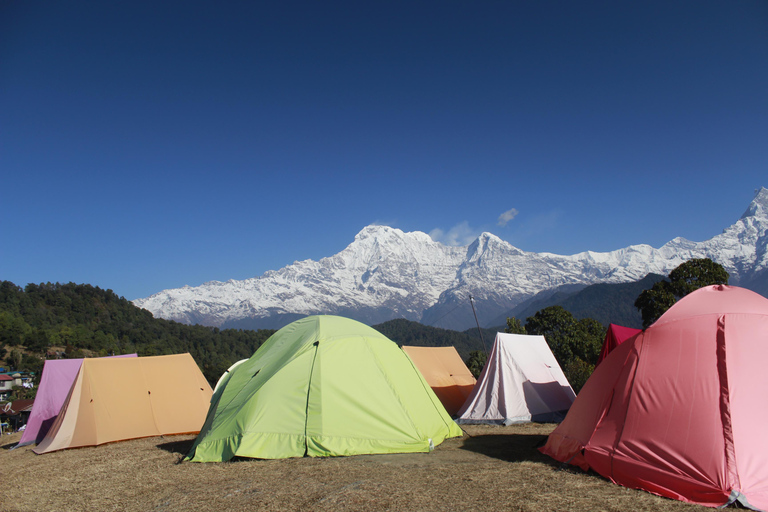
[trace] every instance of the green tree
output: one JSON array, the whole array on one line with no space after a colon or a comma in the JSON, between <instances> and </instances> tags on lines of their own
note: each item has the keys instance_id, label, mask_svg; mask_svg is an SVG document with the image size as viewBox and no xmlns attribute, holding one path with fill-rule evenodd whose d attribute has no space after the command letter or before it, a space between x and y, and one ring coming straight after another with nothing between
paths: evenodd
<instances>
[{"instance_id":1,"label":"green tree","mask_svg":"<svg viewBox=\"0 0 768 512\"><path fill-rule=\"evenodd\" d=\"M526 334L526 331L519 319L514 317L510 317L512 318L507 318L506 323L505 333L516 334Z\"/></svg>"},{"instance_id":2,"label":"green tree","mask_svg":"<svg viewBox=\"0 0 768 512\"><path fill-rule=\"evenodd\" d=\"M30 328L23 319L23 318L7 311L0 311L0 345L5 344L12 346L21 345L24 335Z\"/></svg>"},{"instance_id":3,"label":"green tree","mask_svg":"<svg viewBox=\"0 0 768 512\"><path fill-rule=\"evenodd\" d=\"M23 353L18 349L12 349L9 356L10 362L15 370L20 370L23 359Z\"/></svg>"},{"instance_id":4,"label":"green tree","mask_svg":"<svg viewBox=\"0 0 768 512\"><path fill-rule=\"evenodd\" d=\"M686 295L702 287L711 285L724 284L728 283L729 275L722 265L715 262L708 258L703 258L699 259L693 259L685 262L676 268L669 274L669 278L672 284L675 295L681 298Z\"/></svg>"},{"instance_id":5,"label":"green tree","mask_svg":"<svg viewBox=\"0 0 768 512\"><path fill-rule=\"evenodd\" d=\"M48 335L45 330L41 328L37 328L30 332L25 338L25 345L28 350L45 354L50 346Z\"/></svg>"},{"instance_id":6,"label":"green tree","mask_svg":"<svg viewBox=\"0 0 768 512\"><path fill-rule=\"evenodd\" d=\"M477 380L481 373L487 360L487 354L483 351L472 351L469 355L467 362L467 366L470 371Z\"/></svg>"},{"instance_id":7,"label":"green tree","mask_svg":"<svg viewBox=\"0 0 768 512\"><path fill-rule=\"evenodd\" d=\"M528 317L526 321L526 333L533 335L543 335L561 367L564 367L566 362L571 360L574 356L573 349L577 322L573 315L561 306L555 305L540 310L532 317Z\"/></svg>"},{"instance_id":8,"label":"green tree","mask_svg":"<svg viewBox=\"0 0 768 512\"><path fill-rule=\"evenodd\" d=\"M550 306L536 313L533 317L529 317L526 322L526 330L528 334L543 335L574 391L578 393L581 388L593 371L601 350L606 330L601 324L592 318L576 319L571 313L560 306Z\"/></svg>"},{"instance_id":9,"label":"green tree","mask_svg":"<svg viewBox=\"0 0 768 512\"><path fill-rule=\"evenodd\" d=\"M594 319L590 318L584 318L577 321L576 330L576 336L574 337L572 350L576 357L580 359L594 368L601 352L606 333L606 329L601 323Z\"/></svg>"},{"instance_id":10,"label":"green tree","mask_svg":"<svg viewBox=\"0 0 768 512\"><path fill-rule=\"evenodd\" d=\"M566 376L574 391L574 392L578 393L591 375L594 370L595 366L578 358L575 358L567 363L563 369L563 372Z\"/></svg>"},{"instance_id":11,"label":"green tree","mask_svg":"<svg viewBox=\"0 0 768 512\"><path fill-rule=\"evenodd\" d=\"M37 373L39 375L43 368L44 362L42 358L32 355L24 354L21 363L21 369L28 371Z\"/></svg>"},{"instance_id":12,"label":"green tree","mask_svg":"<svg viewBox=\"0 0 768 512\"><path fill-rule=\"evenodd\" d=\"M727 284L729 275L721 265L708 258L687 260L669 273L669 280L657 282L649 289L642 292L635 301L635 306L641 313L643 321L643 328L647 328L653 323L681 298L701 287L719 284Z\"/></svg>"}]
</instances>

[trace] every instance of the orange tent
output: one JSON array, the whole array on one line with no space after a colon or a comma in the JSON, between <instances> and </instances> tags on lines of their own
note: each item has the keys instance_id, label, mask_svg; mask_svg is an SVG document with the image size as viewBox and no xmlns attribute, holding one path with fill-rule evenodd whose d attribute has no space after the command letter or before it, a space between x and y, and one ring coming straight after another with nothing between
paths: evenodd
<instances>
[{"instance_id":1,"label":"orange tent","mask_svg":"<svg viewBox=\"0 0 768 512\"><path fill-rule=\"evenodd\" d=\"M404 346L402 348L423 376L450 415L455 416L474 388L476 381L454 347L426 347Z\"/></svg>"},{"instance_id":2,"label":"orange tent","mask_svg":"<svg viewBox=\"0 0 768 512\"><path fill-rule=\"evenodd\" d=\"M103 358L85 359L60 413L45 437L33 451L39 454L73 447L92 446L122 440L171 434L198 433L204 422L213 391L189 353L167 356L128 358Z\"/></svg>"}]
</instances>

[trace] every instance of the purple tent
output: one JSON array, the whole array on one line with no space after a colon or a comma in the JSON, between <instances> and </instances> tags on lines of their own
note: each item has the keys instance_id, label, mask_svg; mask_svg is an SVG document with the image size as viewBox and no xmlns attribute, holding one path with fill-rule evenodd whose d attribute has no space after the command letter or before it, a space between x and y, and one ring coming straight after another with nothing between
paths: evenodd
<instances>
[{"instance_id":1,"label":"purple tent","mask_svg":"<svg viewBox=\"0 0 768 512\"><path fill-rule=\"evenodd\" d=\"M43 439L56 418L69 393L70 389L76 378L84 359L60 359L45 361L41 379L30 416L21 439L16 447L37 443ZM127 354L114 357L137 357L137 354Z\"/></svg>"}]
</instances>

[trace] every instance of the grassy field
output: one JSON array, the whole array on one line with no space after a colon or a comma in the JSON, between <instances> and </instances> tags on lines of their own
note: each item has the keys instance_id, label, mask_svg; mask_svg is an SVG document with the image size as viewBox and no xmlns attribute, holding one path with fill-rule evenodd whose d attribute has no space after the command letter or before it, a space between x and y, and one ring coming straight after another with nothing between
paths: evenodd
<instances>
[{"instance_id":1,"label":"grassy field","mask_svg":"<svg viewBox=\"0 0 768 512\"><path fill-rule=\"evenodd\" d=\"M274 460L239 459L228 463L179 463L195 436L178 436L140 439L95 447L67 450L38 456L28 447L9 450L20 438L20 433L2 437L0 455L0 508L3 512L54 511L167 511L340 510L381 511L385 510L466 511L694 511L710 509L658 497L649 493L620 487L597 475L566 468L538 452L535 447L544 440L555 425L530 424L506 427L468 426L464 437L446 441L429 454L369 455L339 458L313 458Z\"/></svg>"}]
</instances>

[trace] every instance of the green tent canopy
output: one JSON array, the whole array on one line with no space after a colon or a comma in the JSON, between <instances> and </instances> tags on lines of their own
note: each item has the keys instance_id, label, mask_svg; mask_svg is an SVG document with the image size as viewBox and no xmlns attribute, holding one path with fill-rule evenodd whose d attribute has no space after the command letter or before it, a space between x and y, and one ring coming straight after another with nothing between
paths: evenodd
<instances>
[{"instance_id":1,"label":"green tent canopy","mask_svg":"<svg viewBox=\"0 0 768 512\"><path fill-rule=\"evenodd\" d=\"M279 330L259 348L253 356L230 370L222 379L214 393L205 423L186 459L200 462L225 461L237 456L271 459L307 456L339 456L381 453L427 452L447 438L463 435L460 429L449 416L435 394L404 352L397 345L375 330L359 322L336 316L313 316L301 319Z\"/></svg>"}]
</instances>

